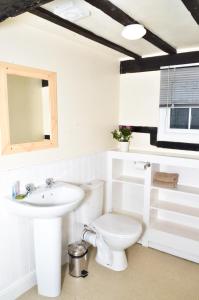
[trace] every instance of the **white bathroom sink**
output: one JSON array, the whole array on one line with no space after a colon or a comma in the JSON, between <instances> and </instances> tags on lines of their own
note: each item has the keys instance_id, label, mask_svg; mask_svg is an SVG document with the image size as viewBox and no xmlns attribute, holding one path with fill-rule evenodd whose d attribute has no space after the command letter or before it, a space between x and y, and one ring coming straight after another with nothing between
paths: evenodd
<instances>
[{"instance_id":1,"label":"white bathroom sink","mask_svg":"<svg viewBox=\"0 0 199 300\"><path fill-rule=\"evenodd\" d=\"M60 295L61 289L61 268L62 246L62 217L66 214L74 210L80 204L84 197L85 193L83 189L75 185L63 182L53 182L53 184L49 186L41 186L35 189L31 192L22 200L13 199L10 197L4 197L0 200L0 204L9 212L16 215L26 217L33 218L34 248L36 267L36 273L38 289L38 293L44 296L51 297L56 297Z\"/></svg>"},{"instance_id":2,"label":"white bathroom sink","mask_svg":"<svg viewBox=\"0 0 199 300\"><path fill-rule=\"evenodd\" d=\"M34 244L36 268L36 273L38 289L38 294L49 297L56 297L60 295L61 289L61 268L62 246L62 217L76 208L80 204L83 199L85 194L84 190L77 186L63 182L55 182L50 187L40 186L28 194L24 199L20 200L13 199L10 197L4 197L0 202L10 213L20 216L28 217L33 219Z\"/></svg>"},{"instance_id":3,"label":"white bathroom sink","mask_svg":"<svg viewBox=\"0 0 199 300\"><path fill-rule=\"evenodd\" d=\"M17 200L7 197L4 202L5 207L6 205L10 212L20 216L35 218L52 218L61 217L76 208L84 198L84 191L79 187L72 184L67 183L63 182L55 182L51 187L47 187L43 186L39 187L35 190L29 194L22 200Z\"/></svg>"}]
</instances>

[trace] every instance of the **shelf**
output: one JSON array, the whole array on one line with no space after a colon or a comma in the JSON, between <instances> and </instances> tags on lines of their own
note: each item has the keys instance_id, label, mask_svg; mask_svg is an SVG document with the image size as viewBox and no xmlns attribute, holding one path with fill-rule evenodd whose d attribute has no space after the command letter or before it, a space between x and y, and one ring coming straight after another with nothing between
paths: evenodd
<instances>
[{"instance_id":1,"label":"shelf","mask_svg":"<svg viewBox=\"0 0 199 300\"><path fill-rule=\"evenodd\" d=\"M193 187L191 186L179 185L178 184L176 188L171 188L163 187L160 185L154 185L154 183L151 187L151 189L160 189L168 191L181 193L186 194L191 194L199 196L199 188Z\"/></svg>"},{"instance_id":2,"label":"shelf","mask_svg":"<svg viewBox=\"0 0 199 300\"><path fill-rule=\"evenodd\" d=\"M112 181L114 182L125 183L137 185L142 185L143 187L144 183L144 178L135 177L129 176L119 176L121 177L113 178Z\"/></svg>"},{"instance_id":3,"label":"shelf","mask_svg":"<svg viewBox=\"0 0 199 300\"><path fill-rule=\"evenodd\" d=\"M151 208L154 209L158 209L163 210L180 214L187 215L199 218L199 208L182 205L181 205L174 203L165 201L153 200L152 200L151 204Z\"/></svg>"},{"instance_id":4,"label":"shelf","mask_svg":"<svg viewBox=\"0 0 199 300\"><path fill-rule=\"evenodd\" d=\"M199 241L199 229L198 229L191 227L178 224L173 222L169 222L164 220L158 219L156 219L151 222L150 229L151 229L167 233L185 238L190 239L194 241Z\"/></svg>"}]
</instances>

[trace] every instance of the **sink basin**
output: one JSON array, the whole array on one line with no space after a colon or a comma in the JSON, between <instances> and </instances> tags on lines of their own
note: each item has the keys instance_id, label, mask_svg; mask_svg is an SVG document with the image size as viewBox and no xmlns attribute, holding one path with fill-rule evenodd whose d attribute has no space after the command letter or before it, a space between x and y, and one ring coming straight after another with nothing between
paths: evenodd
<instances>
[{"instance_id":1,"label":"sink basin","mask_svg":"<svg viewBox=\"0 0 199 300\"><path fill-rule=\"evenodd\" d=\"M0 203L11 213L20 216L33 218L34 244L37 284L38 286L38 293L43 296L52 297L56 297L60 295L61 289L61 267L62 245L62 217L76 208L84 198L84 192L80 187L63 182L56 182L50 187L41 186L29 194L22 200L14 200L10 197L5 197Z\"/></svg>"},{"instance_id":2,"label":"sink basin","mask_svg":"<svg viewBox=\"0 0 199 300\"><path fill-rule=\"evenodd\" d=\"M8 197L4 203L7 207L9 211L17 215L34 218L53 218L60 217L76 208L82 200L84 196L84 191L79 187L72 184L67 183L63 182L56 182L50 187L46 187L42 186L38 188L25 197L24 199L20 200L15 200Z\"/></svg>"}]
</instances>

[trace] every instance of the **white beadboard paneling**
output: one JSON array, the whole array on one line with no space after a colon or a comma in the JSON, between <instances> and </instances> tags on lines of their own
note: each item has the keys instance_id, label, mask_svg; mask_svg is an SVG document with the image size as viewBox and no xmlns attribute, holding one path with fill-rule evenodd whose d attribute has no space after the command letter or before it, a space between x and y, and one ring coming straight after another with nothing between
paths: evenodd
<instances>
[{"instance_id":1,"label":"white beadboard paneling","mask_svg":"<svg viewBox=\"0 0 199 300\"><path fill-rule=\"evenodd\" d=\"M34 271L34 255L33 244L32 221L26 218L20 218L16 216L8 214L1 205L0 212L0 295L0 299L5 296L9 298L9 293L13 294L16 286L16 293L20 291L24 291L26 287L26 278L30 281L27 285L31 287L35 280L30 279L28 274L32 274ZM26 184L32 182L37 185L44 184L46 177L52 177L56 180L63 180L68 182L81 183L87 182L96 179L106 180L106 153L99 153L93 155L81 157L76 159L59 161L48 164L38 165L34 165L28 168L10 169L6 171L0 171L0 195L11 195L12 185L16 180L20 181L22 192ZM67 256L67 247L68 243L74 241L75 230L75 226L72 214L65 216L64 218L63 223L63 236L62 240L63 250L63 261L65 261ZM21 283L23 286L19 287Z\"/></svg>"}]
</instances>

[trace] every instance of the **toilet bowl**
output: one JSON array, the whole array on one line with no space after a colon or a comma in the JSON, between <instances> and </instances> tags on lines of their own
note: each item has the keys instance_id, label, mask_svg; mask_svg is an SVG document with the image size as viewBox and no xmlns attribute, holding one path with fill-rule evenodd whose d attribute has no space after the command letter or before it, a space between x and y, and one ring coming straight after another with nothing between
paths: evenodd
<instances>
[{"instance_id":1,"label":"toilet bowl","mask_svg":"<svg viewBox=\"0 0 199 300\"><path fill-rule=\"evenodd\" d=\"M142 232L142 227L141 223L130 217L123 215L111 213L103 215L93 222L91 226L96 232L100 233L104 241L110 249L110 261L106 264L105 260L101 260L102 255L96 255L96 261L101 264L114 270L119 271L123 270L127 268L127 262L126 255L124 250L133 245L139 238Z\"/></svg>"},{"instance_id":2,"label":"toilet bowl","mask_svg":"<svg viewBox=\"0 0 199 300\"><path fill-rule=\"evenodd\" d=\"M115 213L102 214L103 200L103 182L99 181L95 181L83 186L84 189L87 193L85 200L76 212L77 221L82 223L85 227L82 233L82 238L87 242L97 248L96 260L99 264L116 271L121 271L127 269L127 260L125 250L126 249L136 243L142 233L142 223L131 217Z\"/></svg>"}]
</instances>

